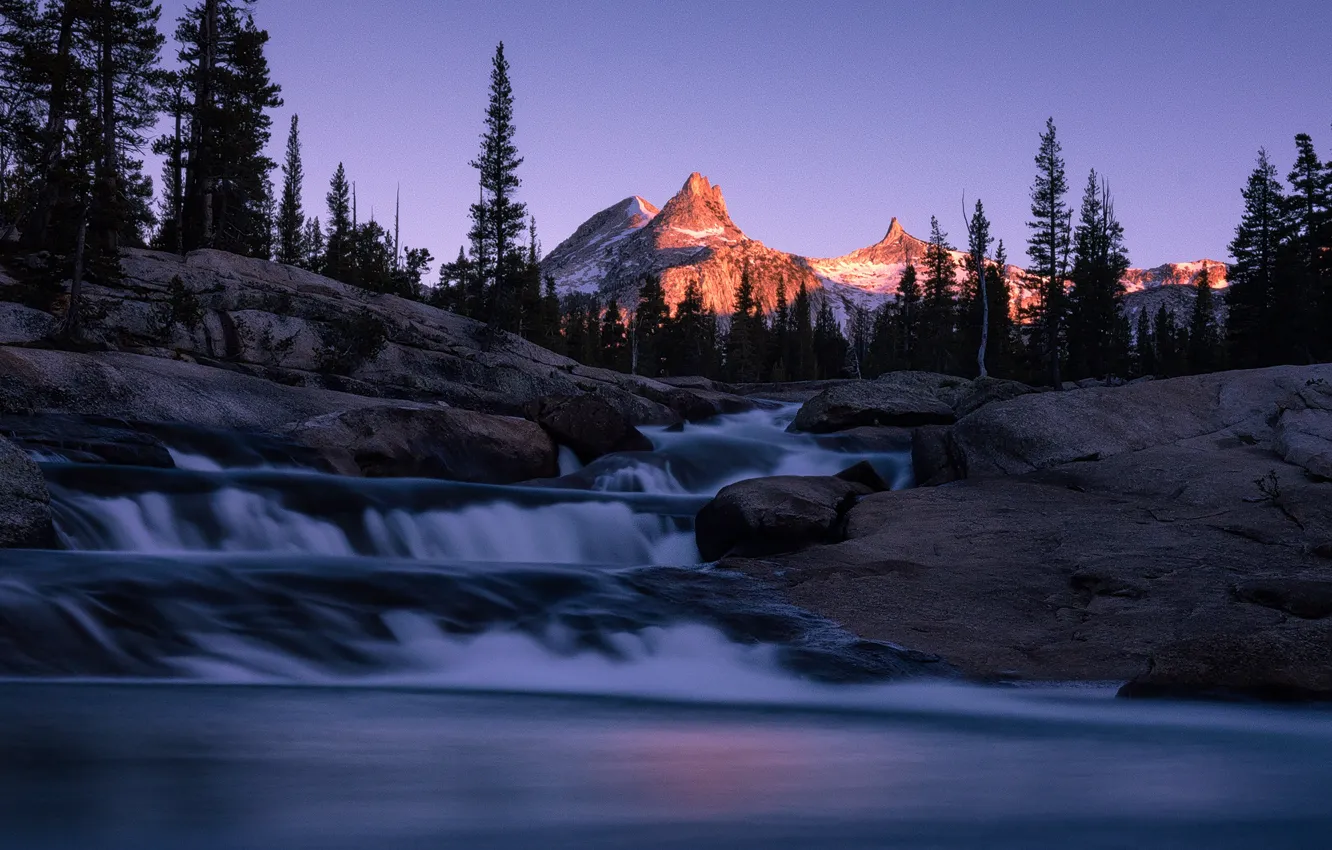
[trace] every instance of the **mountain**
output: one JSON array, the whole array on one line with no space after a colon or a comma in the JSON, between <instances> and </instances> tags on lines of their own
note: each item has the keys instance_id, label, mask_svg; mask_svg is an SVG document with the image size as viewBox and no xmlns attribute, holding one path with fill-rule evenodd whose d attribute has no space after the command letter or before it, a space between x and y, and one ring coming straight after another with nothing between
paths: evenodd
<instances>
[{"instance_id":1,"label":"mountain","mask_svg":"<svg viewBox=\"0 0 1332 850\"><path fill-rule=\"evenodd\" d=\"M820 298L828 298L841 321L857 306L873 309L896 296L898 283L908 261L921 265L929 243L908 234L896 217L883 238L876 243L836 258L808 258L774 249L746 235L730 218L721 189L696 171L661 210L639 196L628 197L591 217L542 261L542 273L553 278L560 294L595 294L604 301L614 298L625 304L632 302L645 275L660 275L669 305L679 303L690 280L698 281L706 307L722 314L731 312L744 269L748 267L757 300L767 309L774 308L779 283L784 283L788 301L802 283ZM1173 294L1174 288L1188 290L1204 266L1211 272L1213 288L1225 288L1226 265L1212 259L1131 270L1124 277L1130 304L1144 299L1136 294L1169 288L1171 309L1186 302L1192 293ZM1035 291L1021 282L1021 268L1009 266L1009 279L1014 285L1014 308L1033 299ZM961 279L964 253L953 251Z\"/></svg>"}]
</instances>

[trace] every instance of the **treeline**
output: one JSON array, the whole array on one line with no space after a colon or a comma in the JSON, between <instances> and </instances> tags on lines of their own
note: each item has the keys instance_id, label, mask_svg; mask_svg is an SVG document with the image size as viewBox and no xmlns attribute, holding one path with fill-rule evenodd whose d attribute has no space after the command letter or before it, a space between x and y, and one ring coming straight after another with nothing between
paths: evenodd
<instances>
[{"instance_id":1,"label":"treeline","mask_svg":"<svg viewBox=\"0 0 1332 850\"><path fill-rule=\"evenodd\" d=\"M536 225L522 201L512 87L502 42L494 54L481 148L471 163L479 178L466 245L429 286L430 251L401 246L396 210L392 230L358 214L355 187L341 164L330 179L323 218L305 215L299 117L292 116L278 188L271 181L278 164L267 156L273 109L283 104L265 55L269 36L254 23L254 0L199 0L174 23L175 71L162 67L161 6L152 0L0 0L0 243L45 258L56 291L71 280L65 332L78 332L80 287L86 274L111 285L120 278L119 248L148 245L177 253L207 247L293 264L366 289L425 301L484 322L490 333L511 332L582 361L650 376L697 374L743 381L815 379L918 368L964 375L989 374L1057 385L1067 380L1173 374L1332 359L1332 163L1321 161L1309 135L1296 136L1296 158L1285 184L1265 150L1244 189L1245 211L1229 249L1235 260L1222 310L1204 275L1191 313L1127 314L1123 279L1129 260L1109 184L1092 170L1075 217L1054 120L1041 135L1031 196L1025 271L1011 267L979 200L965 222L965 242L956 250L935 218L925 255L906 267L896 299L876 309L831 302L825 290L782 291L773 312L761 310L746 270L730 317L710 314L694 283L675 306L666 304L659 280L647 279L622 301L581 294L557 295L553 281L542 278ZM148 147L165 161L157 200L143 161ZM150 139L165 116L168 133Z\"/></svg>"}]
</instances>

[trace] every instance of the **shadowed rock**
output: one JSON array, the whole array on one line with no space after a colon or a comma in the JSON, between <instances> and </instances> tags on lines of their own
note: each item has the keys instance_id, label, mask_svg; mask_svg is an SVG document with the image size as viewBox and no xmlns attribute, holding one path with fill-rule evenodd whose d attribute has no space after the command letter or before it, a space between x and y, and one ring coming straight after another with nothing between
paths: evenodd
<instances>
[{"instance_id":1,"label":"shadowed rock","mask_svg":"<svg viewBox=\"0 0 1332 850\"><path fill-rule=\"evenodd\" d=\"M538 425L525 420L454 409L426 408L372 407L330 414L305 421L291 431L292 438L320 450L335 472L373 477L423 477L478 483L505 484L558 475L556 448L548 435Z\"/></svg>"},{"instance_id":2,"label":"shadowed rock","mask_svg":"<svg viewBox=\"0 0 1332 850\"><path fill-rule=\"evenodd\" d=\"M556 443L569 447L583 463L588 463L604 455L616 452L652 451L654 445L622 413L603 399L592 395L542 399L532 405L528 413L550 436Z\"/></svg>"},{"instance_id":3,"label":"shadowed rock","mask_svg":"<svg viewBox=\"0 0 1332 850\"><path fill-rule=\"evenodd\" d=\"M794 551L815 543L832 542L841 537L843 517L859 497L872 491L865 485L832 477L779 476L742 481L724 488L698 513L695 529L697 545L704 560L713 561L727 555L752 556Z\"/></svg>"},{"instance_id":4,"label":"shadowed rock","mask_svg":"<svg viewBox=\"0 0 1332 850\"><path fill-rule=\"evenodd\" d=\"M48 492L41 470L24 452L5 439L0 438L0 548L39 548L53 545L54 539Z\"/></svg>"}]
</instances>

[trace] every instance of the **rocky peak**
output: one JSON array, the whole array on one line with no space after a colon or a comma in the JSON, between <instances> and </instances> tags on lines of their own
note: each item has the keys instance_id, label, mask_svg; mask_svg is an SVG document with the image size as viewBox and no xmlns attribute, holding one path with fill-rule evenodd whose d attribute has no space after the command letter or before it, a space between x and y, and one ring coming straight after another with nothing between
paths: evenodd
<instances>
[{"instance_id":1,"label":"rocky peak","mask_svg":"<svg viewBox=\"0 0 1332 850\"><path fill-rule=\"evenodd\" d=\"M713 186L709 180L698 172L693 172L681 189L663 208L653 223L653 230L662 237L669 237L669 241L720 239L724 241L742 241L746 237L730 219L720 186Z\"/></svg>"}]
</instances>

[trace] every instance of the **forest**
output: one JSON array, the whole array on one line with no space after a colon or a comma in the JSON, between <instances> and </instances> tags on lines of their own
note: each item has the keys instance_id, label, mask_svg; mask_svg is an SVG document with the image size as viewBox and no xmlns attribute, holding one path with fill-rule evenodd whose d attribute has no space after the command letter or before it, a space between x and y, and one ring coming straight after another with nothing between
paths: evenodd
<instances>
[{"instance_id":1,"label":"forest","mask_svg":"<svg viewBox=\"0 0 1332 850\"><path fill-rule=\"evenodd\" d=\"M282 162L269 158L273 111L284 103L266 57L269 35L256 24L254 2L201 0L170 23L153 0L0 0L0 248L43 259L25 298L64 308L63 339L77 340L86 316L79 301L82 281L117 282L121 247L146 247L180 253L209 248L295 265L368 290L415 299L477 319L491 331L513 333L587 364L648 376L699 375L739 382L869 377L900 369L993 375L1058 386L1066 381L1163 376L1332 360L1332 160L1321 160L1310 134L1296 135L1293 163L1283 176L1272 155L1262 149L1242 191L1244 208L1230 245L1229 288L1213 290L1204 269L1190 314L1125 310L1126 239L1106 177L1090 172L1075 210L1055 122L1045 124L1034 160L1025 268L1010 264L1003 241L994 241L983 203L977 200L959 247L932 218L928 252L902 276L897 298L873 311L859 307L840 317L820 291L781 291L774 311L759 306L746 275L736 291L731 315L709 313L695 287L668 305L658 279L645 276L631 302L561 294L542 272L536 225L523 202L515 100L503 43L495 51L475 168L480 189L465 246L429 280L434 257L428 249L400 244L398 214L389 226L359 215L353 181L341 164L330 177L322 211L306 214L299 116L291 116ZM156 181L145 169L149 152L164 163Z\"/></svg>"}]
</instances>

